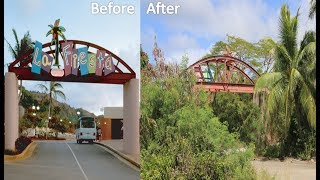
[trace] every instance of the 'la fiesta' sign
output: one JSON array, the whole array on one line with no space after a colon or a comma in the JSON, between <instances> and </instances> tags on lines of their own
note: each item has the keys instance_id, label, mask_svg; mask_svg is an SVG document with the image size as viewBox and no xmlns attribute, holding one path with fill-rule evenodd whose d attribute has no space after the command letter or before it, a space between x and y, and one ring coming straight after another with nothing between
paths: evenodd
<instances>
[{"instance_id":1,"label":"'la fiesta' sign","mask_svg":"<svg viewBox=\"0 0 320 180\"><path fill-rule=\"evenodd\" d=\"M80 70L81 76L94 73L98 76L107 75L115 71L115 67L113 63L111 55L106 55L106 51L102 50L97 50L96 54L88 52L88 48L84 47L76 49L73 48L73 42L65 42L61 43L61 51L64 64L64 75L67 76L71 74L78 75L78 69L80 65ZM40 75L41 69L49 73L50 73L51 68L53 61L53 57L46 53L42 51L42 43L37 41L36 40L33 56L31 72L38 74Z\"/></svg>"}]
</instances>

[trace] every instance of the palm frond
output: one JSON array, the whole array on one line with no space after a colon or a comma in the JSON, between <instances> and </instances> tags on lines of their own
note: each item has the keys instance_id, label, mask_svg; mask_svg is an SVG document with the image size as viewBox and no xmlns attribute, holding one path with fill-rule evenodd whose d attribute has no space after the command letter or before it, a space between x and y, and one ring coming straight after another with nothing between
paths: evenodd
<instances>
[{"instance_id":1,"label":"palm frond","mask_svg":"<svg viewBox=\"0 0 320 180\"><path fill-rule=\"evenodd\" d=\"M280 27L280 40L282 45L284 46L288 53L291 58L293 58L295 55L297 48L297 42L296 44L297 39L297 35L298 19L299 14L297 11L297 15L295 17L291 18L290 12L288 7L289 6L285 5L281 7Z\"/></svg>"},{"instance_id":2,"label":"palm frond","mask_svg":"<svg viewBox=\"0 0 320 180\"><path fill-rule=\"evenodd\" d=\"M283 72L284 71L288 71L290 69L292 61L293 61L291 56L289 54L286 48L282 45L277 45L275 49L275 62L274 67L275 71Z\"/></svg>"},{"instance_id":3,"label":"palm frond","mask_svg":"<svg viewBox=\"0 0 320 180\"><path fill-rule=\"evenodd\" d=\"M47 86L43 84L38 84L37 86L42 90L46 92L47 93L48 93L48 89L49 90Z\"/></svg>"},{"instance_id":4,"label":"palm frond","mask_svg":"<svg viewBox=\"0 0 320 180\"><path fill-rule=\"evenodd\" d=\"M14 29L12 29L15 39L16 43L16 48L15 46L16 50L17 52L20 48L19 41L16 30Z\"/></svg>"},{"instance_id":5,"label":"palm frond","mask_svg":"<svg viewBox=\"0 0 320 180\"><path fill-rule=\"evenodd\" d=\"M276 86L273 87L269 93L267 99L267 107L268 115L267 117L271 118L273 114L278 114L280 113L282 108L285 104L284 102L285 92L286 92L285 89L286 89L285 85L281 83L277 83ZM267 121L271 121L273 120L269 120Z\"/></svg>"},{"instance_id":6,"label":"palm frond","mask_svg":"<svg viewBox=\"0 0 320 180\"><path fill-rule=\"evenodd\" d=\"M52 34L53 31L51 30L49 30L46 35L46 37L51 34Z\"/></svg>"},{"instance_id":7,"label":"palm frond","mask_svg":"<svg viewBox=\"0 0 320 180\"><path fill-rule=\"evenodd\" d=\"M59 35L64 39L62 40L67 41L64 35L64 34L59 31L58 30L58 35Z\"/></svg>"},{"instance_id":8,"label":"palm frond","mask_svg":"<svg viewBox=\"0 0 320 180\"><path fill-rule=\"evenodd\" d=\"M58 90L57 90L53 93L57 96L56 97L58 96L65 100L66 100L66 96L65 95L62 91Z\"/></svg>"},{"instance_id":9,"label":"palm frond","mask_svg":"<svg viewBox=\"0 0 320 180\"><path fill-rule=\"evenodd\" d=\"M51 24L47 25L51 28L55 27Z\"/></svg>"},{"instance_id":10,"label":"palm frond","mask_svg":"<svg viewBox=\"0 0 320 180\"><path fill-rule=\"evenodd\" d=\"M51 84L51 90L54 90L58 88L63 88L62 84L57 82L52 81Z\"/></svg>"},{"instance_id":11,"label":"palm frond","mask_svg":"<svg viewBox=\"0 0 320 180\"><path fill-rule=\"evenodd\" d=\"M8 46L9 46L9 50L11 54L11 55L15 60L18 56L16 52L11 45L6 39L5 37L5 40Z\"/></svg>"},{"instance_id":12,"label":"palm frond","mask_svg":"<svg viewBox=\"0 0 320 180\"><path fill-rule=\"evenodd\" d=\"M306 113L308 122L311 127L315 129L316 129L316 104L315 100L306 84L302 83L301 87L300 96L300 102L303 108Z\"/></svg>"},{"instance_id":13,"label":"palm frond","mask_svg":"<svg viewBox=\"0 0 320 180\"><path fill-rule=\"evenodd\" d=\"M310 3L310 7L311 5L309 12L309 18L312 19L313 19L316 13L316 0L311 0Z\"/></svg>"},{"instance_id":14,"label":"palm frond","mask_svg":"<svg viewBox=\"0 0 320 180\"><path fill-rule=\"evenodd\" d=\"M270 89L271 89L275 86L276 86L279 81L283 78L283 74L280 72L272 72L264 74L262 76L258 78L255 84L255 91L259 91L265 88Z\"/></svg>"},{"instance_id":15,"label":"palm frond","mask_svg":"<svg viewBox=\"0 0 320 180\"><path fill-rule=\"evenodd\" d=\"M58 27L61 32L65 32L67 30L62 26L60 26Z\"/></svg>"}]
</instances>

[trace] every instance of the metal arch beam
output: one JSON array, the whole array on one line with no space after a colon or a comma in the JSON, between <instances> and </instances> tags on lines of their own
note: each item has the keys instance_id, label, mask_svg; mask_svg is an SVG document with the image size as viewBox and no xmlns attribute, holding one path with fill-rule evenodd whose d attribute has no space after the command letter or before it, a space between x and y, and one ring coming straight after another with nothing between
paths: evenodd
<instances>
[{"instance_id":1,"label":"metal arch beam","mask_svg":"<svg viewBox=\"0 0 320 180\"><path fill-rule=\"evenodd\" d=\"M195 88L199 88L200 90L202 87L205 91L210 92L222 92L239 93L254 93L254 85L242 84L236 84L218 83L212 83L202 82L198 82Z\"/></svg>"},{"instance_id":2,"label":"metal arch beam","mask_svg":"<svg viewBox=\"0 0 320 180\"><path fill-rule=\"evenodd\" d=\"M59 77L54 77L44 71L42 75L35 74L31 72L31 67L25 68L13 67L10 72L14 72L19 80L27 80L48 81L54 81L73 82L94 83L116 84L123 84L127 82L135 76L130 73L114 73L116 72L106 75L108 76L95 76L94 74L90 74L82 76L71 75L67 76Z\"/></svg>"},{"instance_id":3,"label":"metal arch beam","mask_svg":"<svg viewBox=\"0 0 320 180\"><path fill-rule=\"evenodd\" d=\"M215 62L225 60L238 62L242 64L248 68L255 74L258 76L260 76L259 73L248 64L245 62L237 58L229 56L211 56L209 57L208 57L201 59L198 61L189 66L189 68L192 68L196 66L197 65L199 65L205 63L209 61ZM242 72L245 74L243 71Z\"/></svg>"},{"instance_id":4,"label":"metal arch beam","mask_svg":"<svg viewBox=\"0 0 320 180\"><path fill-rule=\"evenodd\" d=\"M131 67L126 64L122 59L110 51L102 47L95 44L84 41L76 40L67 40L67 42L72 42L75 44L81 45L85 45L89 47L92 47L97 49L104 50L109 54L120 62L123 66L127 68L129 72L135 75L135 73L131 68ZM25 54L17 59L12 63L9 66L9 71L19 62L26 58L32 54L34 50L32 49ZM27 65L29 63L31 63L32 59L29 59L21 63L21 67L23 67ZM42 49L43 48L49 47L54 46L50 44L52 43L47 43L42 45ZM60 44L66 41L63 40L60 40L59 43ZM117 66L116 66L118 71L122 72ZM50 52L55 51L53 50L49 51L47 52Z\"/></svg>"},{"instance_id":5,"label":"metal arch beam","mask_svg":"<svg viewBox=\"0 0 320 180\"><path fill-rule=\"evenodd\" d=\"M259 77L260 76L258 72L250 66L250 65L243 61L234 57L228 56L211 56L209 57L203 58L189 66L188 69L193 69L198 75L197 74L198 79L197 84L195 88L204 88L205 91L210 92L221 92L242 93L254 93L254 85L255 83L252 78L249 77L242 69L237 66L242 65L245 67L243 68L247 68L257 76ZM206 82L201 79L202 80L200 80L202 72L201 65L206 66L208 66L209 61L210 62L221 63L230 66L232 65L234 69L244 76L249 80L251 84L241 84L218 82ZM233 63L240 63L238 64L231 64Z\"/></svg>"}]
</instances>

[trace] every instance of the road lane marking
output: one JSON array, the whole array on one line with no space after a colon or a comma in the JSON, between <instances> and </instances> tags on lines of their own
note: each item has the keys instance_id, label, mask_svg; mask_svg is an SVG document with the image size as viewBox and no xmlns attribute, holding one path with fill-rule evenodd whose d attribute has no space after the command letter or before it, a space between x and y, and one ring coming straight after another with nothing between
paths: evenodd
<instances>
[{"instance_id":1,"label":"road lane marking","mask_svg":"<svg viewBox=\"0 0 320 180\"><path fill-rule=\"evenodd\" d=\"M8 165L15 166L13 165L22 166L27 166L28 168L28 166L32 167L47 168L65 168L67 167L55 166L49 166L41 165L27 164L12 163L4 163L4 165ZM71 168L74 169L78 169L76 168Z\"/></svg>"},{"instance_id":2,"label":"road lane marking","mask_svg":"<svg viewBox=\"0 0 320 180\"><path fill-rule=\"evenodd\" d=\"M68 144L67 142L66 144L69 148L73 155L78 165L86 180L88 180L88 178L85 173L79 162L76 157L73 151L69 145Z\"/></svg>"}]
</instances>

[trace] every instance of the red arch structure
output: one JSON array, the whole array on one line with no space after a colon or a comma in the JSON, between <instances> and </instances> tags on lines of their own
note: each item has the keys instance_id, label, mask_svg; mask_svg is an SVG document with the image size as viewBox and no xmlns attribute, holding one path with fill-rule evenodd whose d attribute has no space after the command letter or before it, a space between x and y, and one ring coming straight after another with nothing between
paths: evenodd
<instances>
[{"instance_id":1,"label":"red arch structure","mask_svg":"<svg viewBox=\"0 0 320 180\"><path fill-rule=\"evenodd\" d=\"M60 77L55 77L50 74L43 71L39 74L32 73L31 70L32 57L34 50L30 50L25 54L21 56L9 65L8 70L10 72L14 72L19 80L28 80L49 81L53 81L76 82L98 83L111 84L123 84L127 82L132 79L136 78L136 73L119 57L110 51L98 45L83 41L77 40L68 40L67 42L73 42L74 48L83 47L88 47L88 52L95 52L98 50L104 50L108 54L112 56L114 62L115 68L115 72L111 73L106 76L97 76L94 74L90 74L81 76L79 71L77 75L71 75ZM51 43L47 43L42 45L42 50L48 54L53 54L54 56L55 50L51 47L56 45L51 45ZM61 42L62 43L66 41L60 40L59 42L61 48ZM59 51L62 58L61 49L60 47Z\"/></svg>"},{"instance_id":2,"label":"red arch structure","mask_svg":"<svg viewBox=\"0 0 320 180\"><path fill-rule=\"evenodd\" d=\"M225 92L248 93L254 93L254 88L255 80L260 76L258 72L247 63L237 58L226 55L222 56L214 56L206 57L196 62L188 68L194 70L197 77L197 87L203 86L206 91L213 92Z\"/></svg>"}]
</instances>

